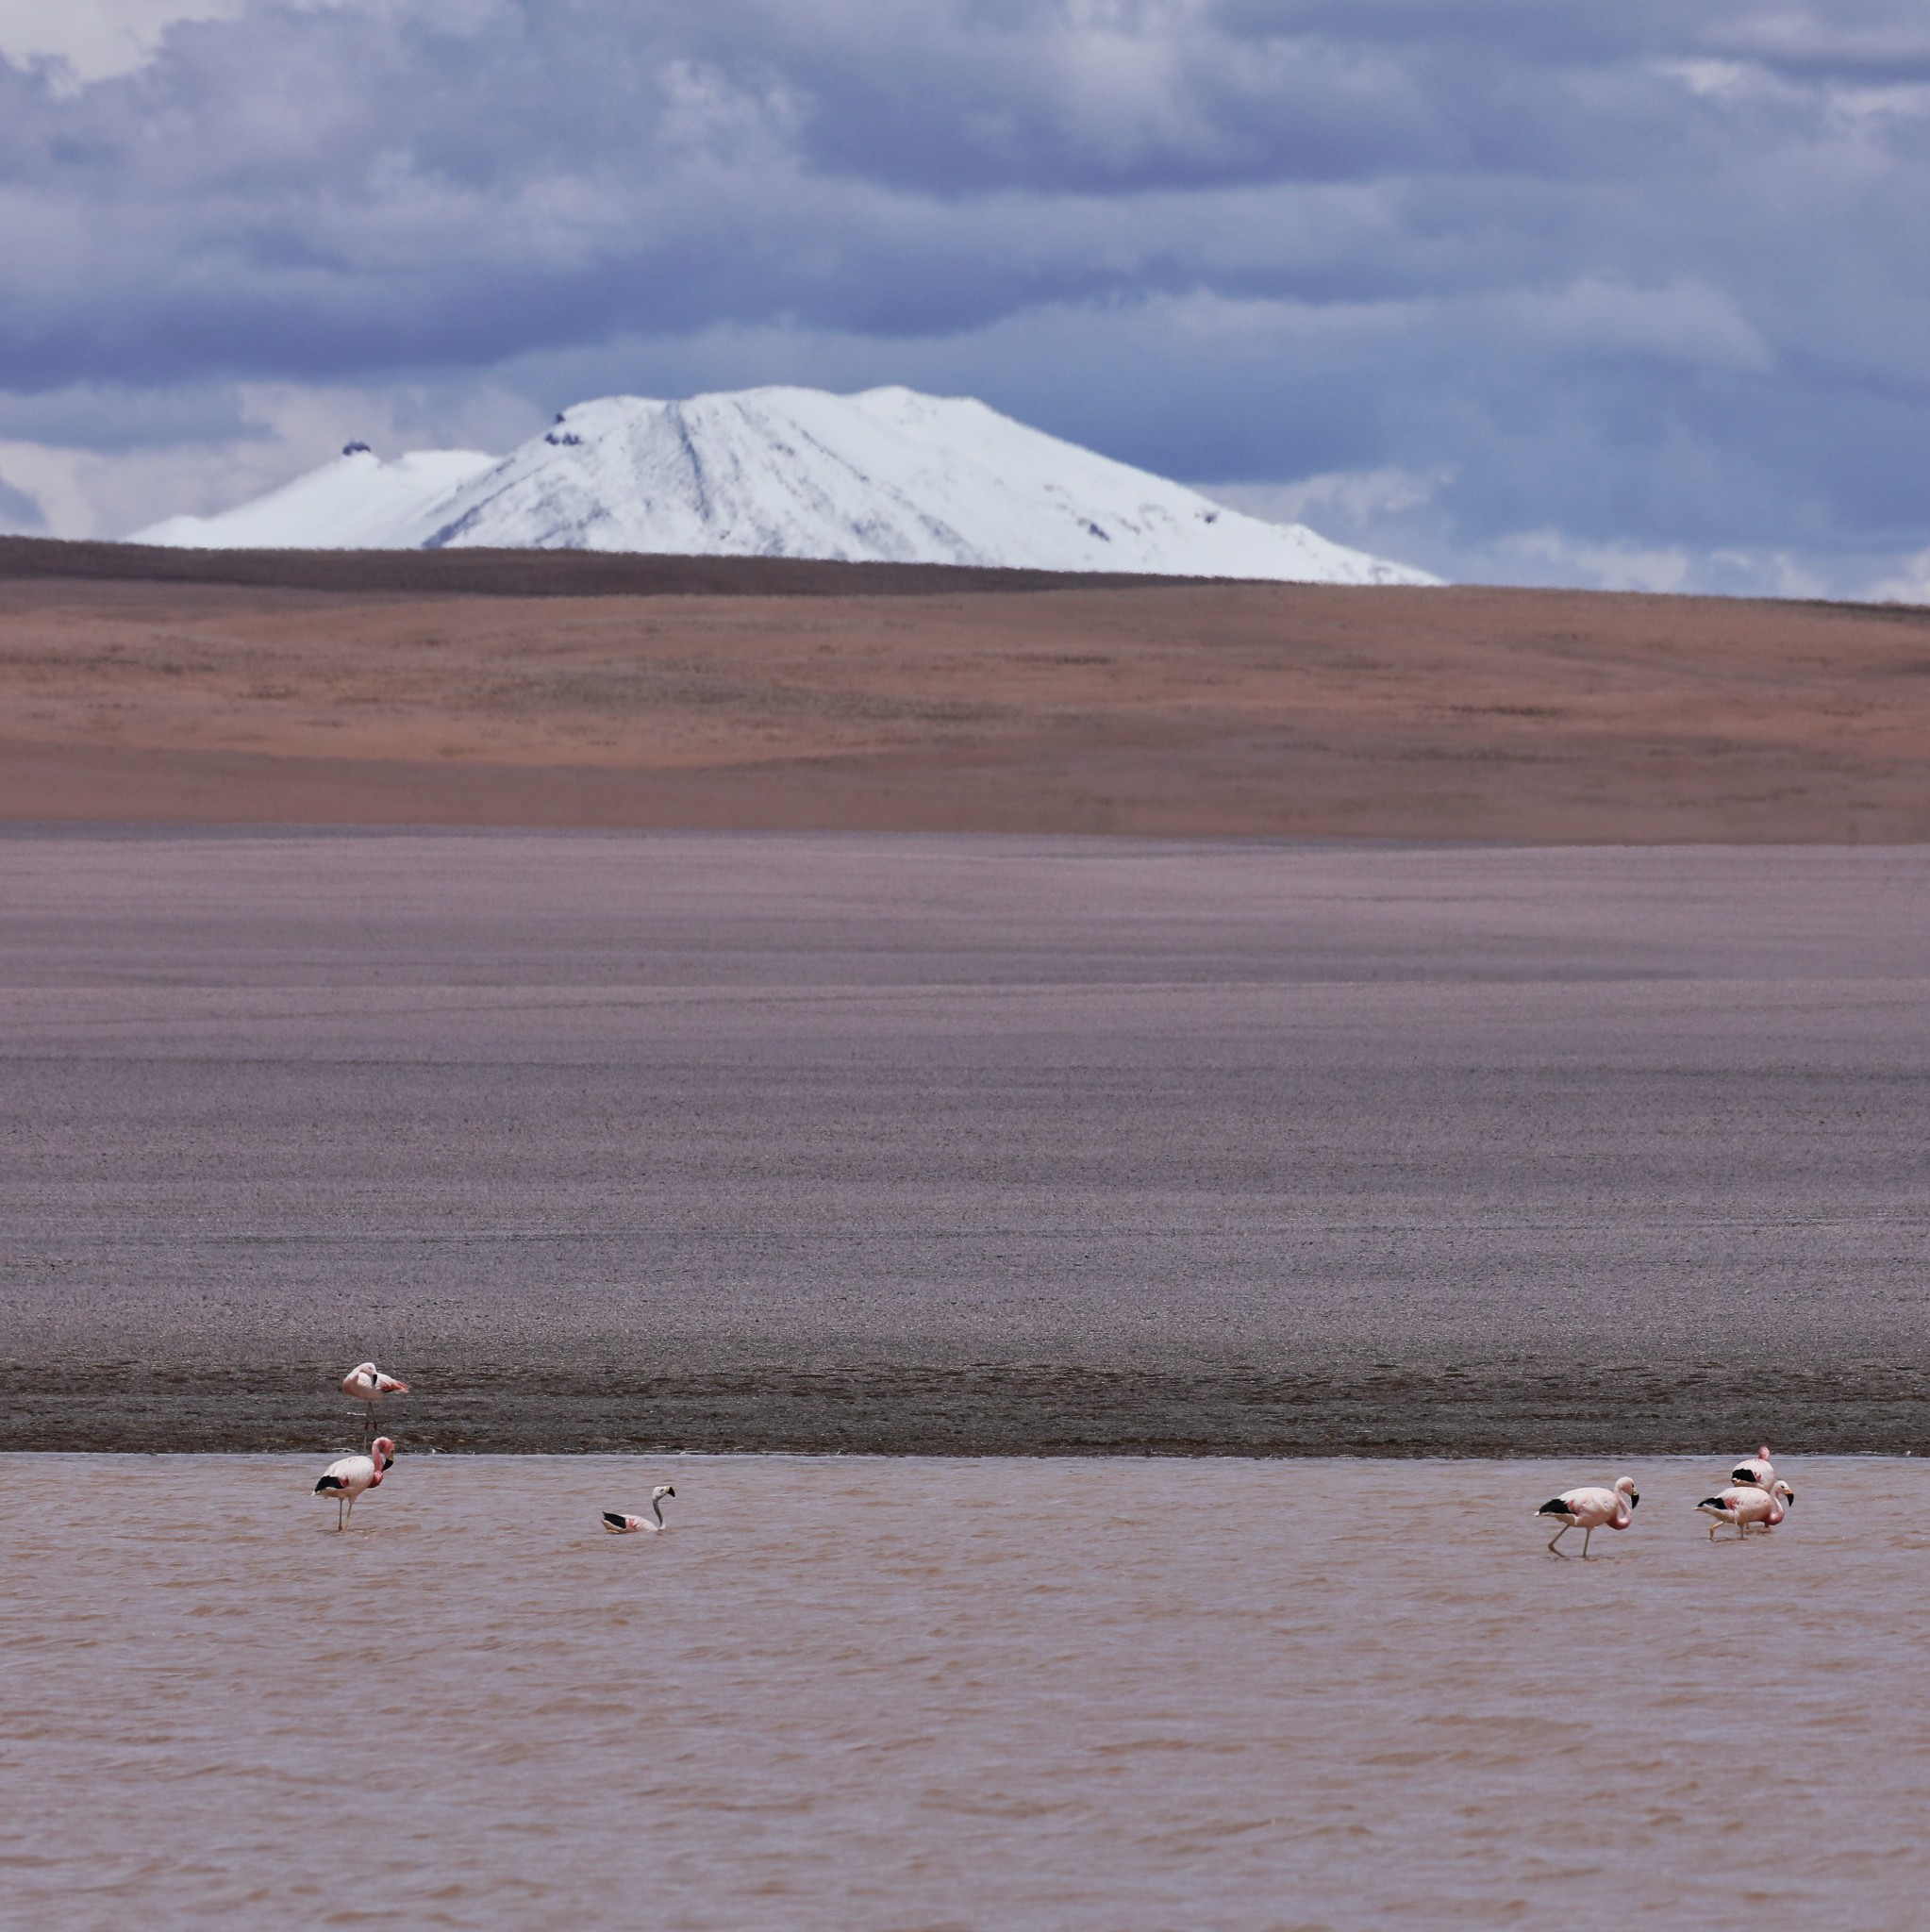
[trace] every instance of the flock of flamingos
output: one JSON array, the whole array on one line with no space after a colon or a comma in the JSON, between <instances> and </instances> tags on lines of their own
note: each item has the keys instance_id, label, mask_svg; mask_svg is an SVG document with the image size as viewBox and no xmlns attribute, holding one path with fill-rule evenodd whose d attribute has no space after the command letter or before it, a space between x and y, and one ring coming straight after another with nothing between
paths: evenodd
<instances>
[{"instance_id":1,"label":"flock of flamingos","mask_svg":"<svg viewBox=\"0 0 1930 1932\"><path fill-rule=\"evenodd\" d=\"M1788 1483L1776 1478L1767 1443L1730 1471L1730 1485L1697 1504L1698 1510L1711 1517L1710 1540L1724 1524L1745 1537L1752 1529L1772 1530L1782 1522L1795 1493ZM1538 1515L1556 1520L1560 1525L1547 1546L1555 1554L1563 1537L1575 1526L1584 1529L1582 1557L1586 1558L1594 1528L1626 1529L1639 1499L1633 1477L1622 1476L1609 1487L1585 1487L1569 1491L1540 1506ZM357 1499L379 1486L394 1461L395 1445L391 1438L375 1437L365 1454L342 1457L330 1464L315 1485L315 1493L334 1495L338 1502L338 1530L347 1529ZM372 1430L374 1405L385 1396L408 1393L408 1385L366 1360L351 1370L341 1385L344 1393L365 1404L367 1426ZM666 1528L661 1503L676 1494L672 1485L657 1485L652 1491L649 1516L604 1510L600 1520L609 1534L656 1534Z\"/></svg>"},{"instance_id":2,"label":"flock of flamingos","mask_svg":"<svg viewBox=\"0 0 1930 1932\"><path fill-rule=\"evenodd\" d=\"M375 1437L365 1454L340 1458L328 1466L315 1485L315 1493L332 1495L338 1500L338 1531L348 1528L355 1503L363 1493L379 1487L394 1462L395 1445L391 1438ZM364 1361L350 1371L341 1384L343 1392L365 1404L366 1427L373 1429L374 1406L385 1396L408 1393L407 1382L380 1371L373 1361ZM676 1494L673 1486L665 1484L653 1488L648 1516L611 1511L601 1512L602 1524L611 1535L657 1534L667 1527L660 1505Z\"/></svg>"},{"instance_id":3,"label":"flock of flamingos","mask_svg":"<svg viewBox=\"0 0 1930 1932\"><path fill-rule=\"evenodd\" d=\"M1753 1457L1742 1459L1730 1473L1730 1486L1697 1503L1697 1509L1714 1519L1708 1533L1712 1541L1723 1524L1734 1527L1740 1538L1755 1528L1768 1533L1783 1521L1795 1493L1788 1483L1776 1478L1766 1443ZM1623 1475L1609 1488L1589 1487L1569 1491L1540 1506L1538 1515L1556 1519L1560 1525L1547 1546L1552 1553L1566 1555L1556 1548L1571 1528L1583 1527L1585 1558L1593 1528L1626 1529L1639 1498L1633 1479Z\"/></svg>"}]
</instances>

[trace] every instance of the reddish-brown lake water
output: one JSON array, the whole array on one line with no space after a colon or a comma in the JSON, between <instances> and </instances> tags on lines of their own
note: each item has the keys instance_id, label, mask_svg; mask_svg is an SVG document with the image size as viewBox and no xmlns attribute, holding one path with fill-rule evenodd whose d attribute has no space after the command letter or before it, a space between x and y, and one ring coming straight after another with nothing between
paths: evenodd
<instances>
[{"instance_id":1,"label":"reddish-brown lake water","mask_svg":"<svg viewBox=\"0 0 1930 1932\"><path fill-rule=\"evenodd\" d=\"M760 1928L1357 1928L1897 1927L1922 1922L1930 1858L1920 1826L1930 1784L1930 1469L1910 1459L1789 1461L1799 1502L1773 1536L1711 1544L1691 1506L1717 1484L1721 1461L1636 1460L1643 1501L1627 1534L1598 1536L1589 1563L1548 1557L1535 1507L1556 1489L1620 1471L1531 1461L895 1460L405 1457L340 1537L310 1457L0 1457L0 1923L47 1932L171 1927ZM640 1507L657 1479L675 1482L669 1535L607 1539L598 1510Z\"/></svg>"}]
</instances>

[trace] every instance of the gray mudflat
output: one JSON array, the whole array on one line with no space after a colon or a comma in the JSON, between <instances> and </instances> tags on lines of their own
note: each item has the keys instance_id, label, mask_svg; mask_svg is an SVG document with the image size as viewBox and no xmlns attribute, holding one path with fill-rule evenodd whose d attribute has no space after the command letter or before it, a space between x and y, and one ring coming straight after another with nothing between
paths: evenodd
<instances>
[{"instance_id":1,"label":"gray mudflat","mask_svg":"<svg viewBox=\"0 0 1930 1932\"><path fill-rule=\"evenodd\" d=\"M419 1385L384 1418L410 1447L1306 1450L1732 1448L1786 1438L1809 1449L1905 1448L1930 1430L1925 1160L1930 852L1922 848L1385 849L958 838L24 831L0 836L0 1353L12 1364L0 1445L66 1447L326 1446L354 1425L332 1382L367 1355Z\"/></svg>"}]
</instances>

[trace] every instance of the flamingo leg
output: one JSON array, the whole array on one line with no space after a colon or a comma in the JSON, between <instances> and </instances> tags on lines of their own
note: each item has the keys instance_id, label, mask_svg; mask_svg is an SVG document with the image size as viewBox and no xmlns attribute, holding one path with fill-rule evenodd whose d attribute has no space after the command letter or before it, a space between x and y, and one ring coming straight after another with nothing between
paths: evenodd
<instances>
[{"instance_id":1,"label":"flamingo leg","mask_svg":"<svg viewBox=\"0 0 1930 1932\"><path fill-rule=\"evenodd\" d=\"M1592 1533L1592 1524L1585 1529L1585 1539L1583 1556L1584 1559L1588 1557L1589 1541Z\"/></svg>"},{"instance_id":2,"label":"flamingo leg","mask_svg":"<svg viewBox=\"0 0 1930 1932\"><path fill-rule=\"evenodd\" d=\"M1551 1553L1556 1553L1556 1545L1573 1524L1564 1524L1548 1544L1548 1548Z\"/></svg>"}]
</instances>

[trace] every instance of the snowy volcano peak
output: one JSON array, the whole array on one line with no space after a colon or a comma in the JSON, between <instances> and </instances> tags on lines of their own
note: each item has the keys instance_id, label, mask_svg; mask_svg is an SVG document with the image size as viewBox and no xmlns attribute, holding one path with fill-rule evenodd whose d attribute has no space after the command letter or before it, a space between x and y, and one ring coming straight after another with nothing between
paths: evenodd
<instances>
[{"instance_id":1,"label":"snowy volcano peak","mask_svg":"<svg viewBox=\"0 0 1930 1932\"><path fill-rule=\"evenodd\" d=\"M892 386L844 397L807 389L772 387L671 401L616 395L578 404L500 462L455 452L408 457L389 465L362 517L339 502L346 466L373 460L348 456L269 497L216 519L175 519L136 541L222 545L562 548L685 555L760 556L1358 583L1429 583L1433 578L1328 541L1302 525L1279 526L1225 508L1185 488L1027 427L970 398L940 398ZM447 487L408 498L393 472L441 461L451 465Z\"/></svg>"},{"instance_id":2,"label":"snowy volcano peak","mask_svg":"<svg viewBox=\"0 0 1930 1932\"><path fill-rule=\"evenodd\" d=\"M552 429L460 492L458 514L427 540L432 544L531 543L544 547L1007 565L1064 557L1064 536L1023 537L1012 478L1000 476L988 425L1004 425L1008 438L1051 442L975 403L923 397L903 389L882 389L845 398L803 389L774 387L669 402L623 395L597 399L564 410ZM1068 456L1100 461L1067 445L1055 445Z\"/></svg>"}]
</instances>

